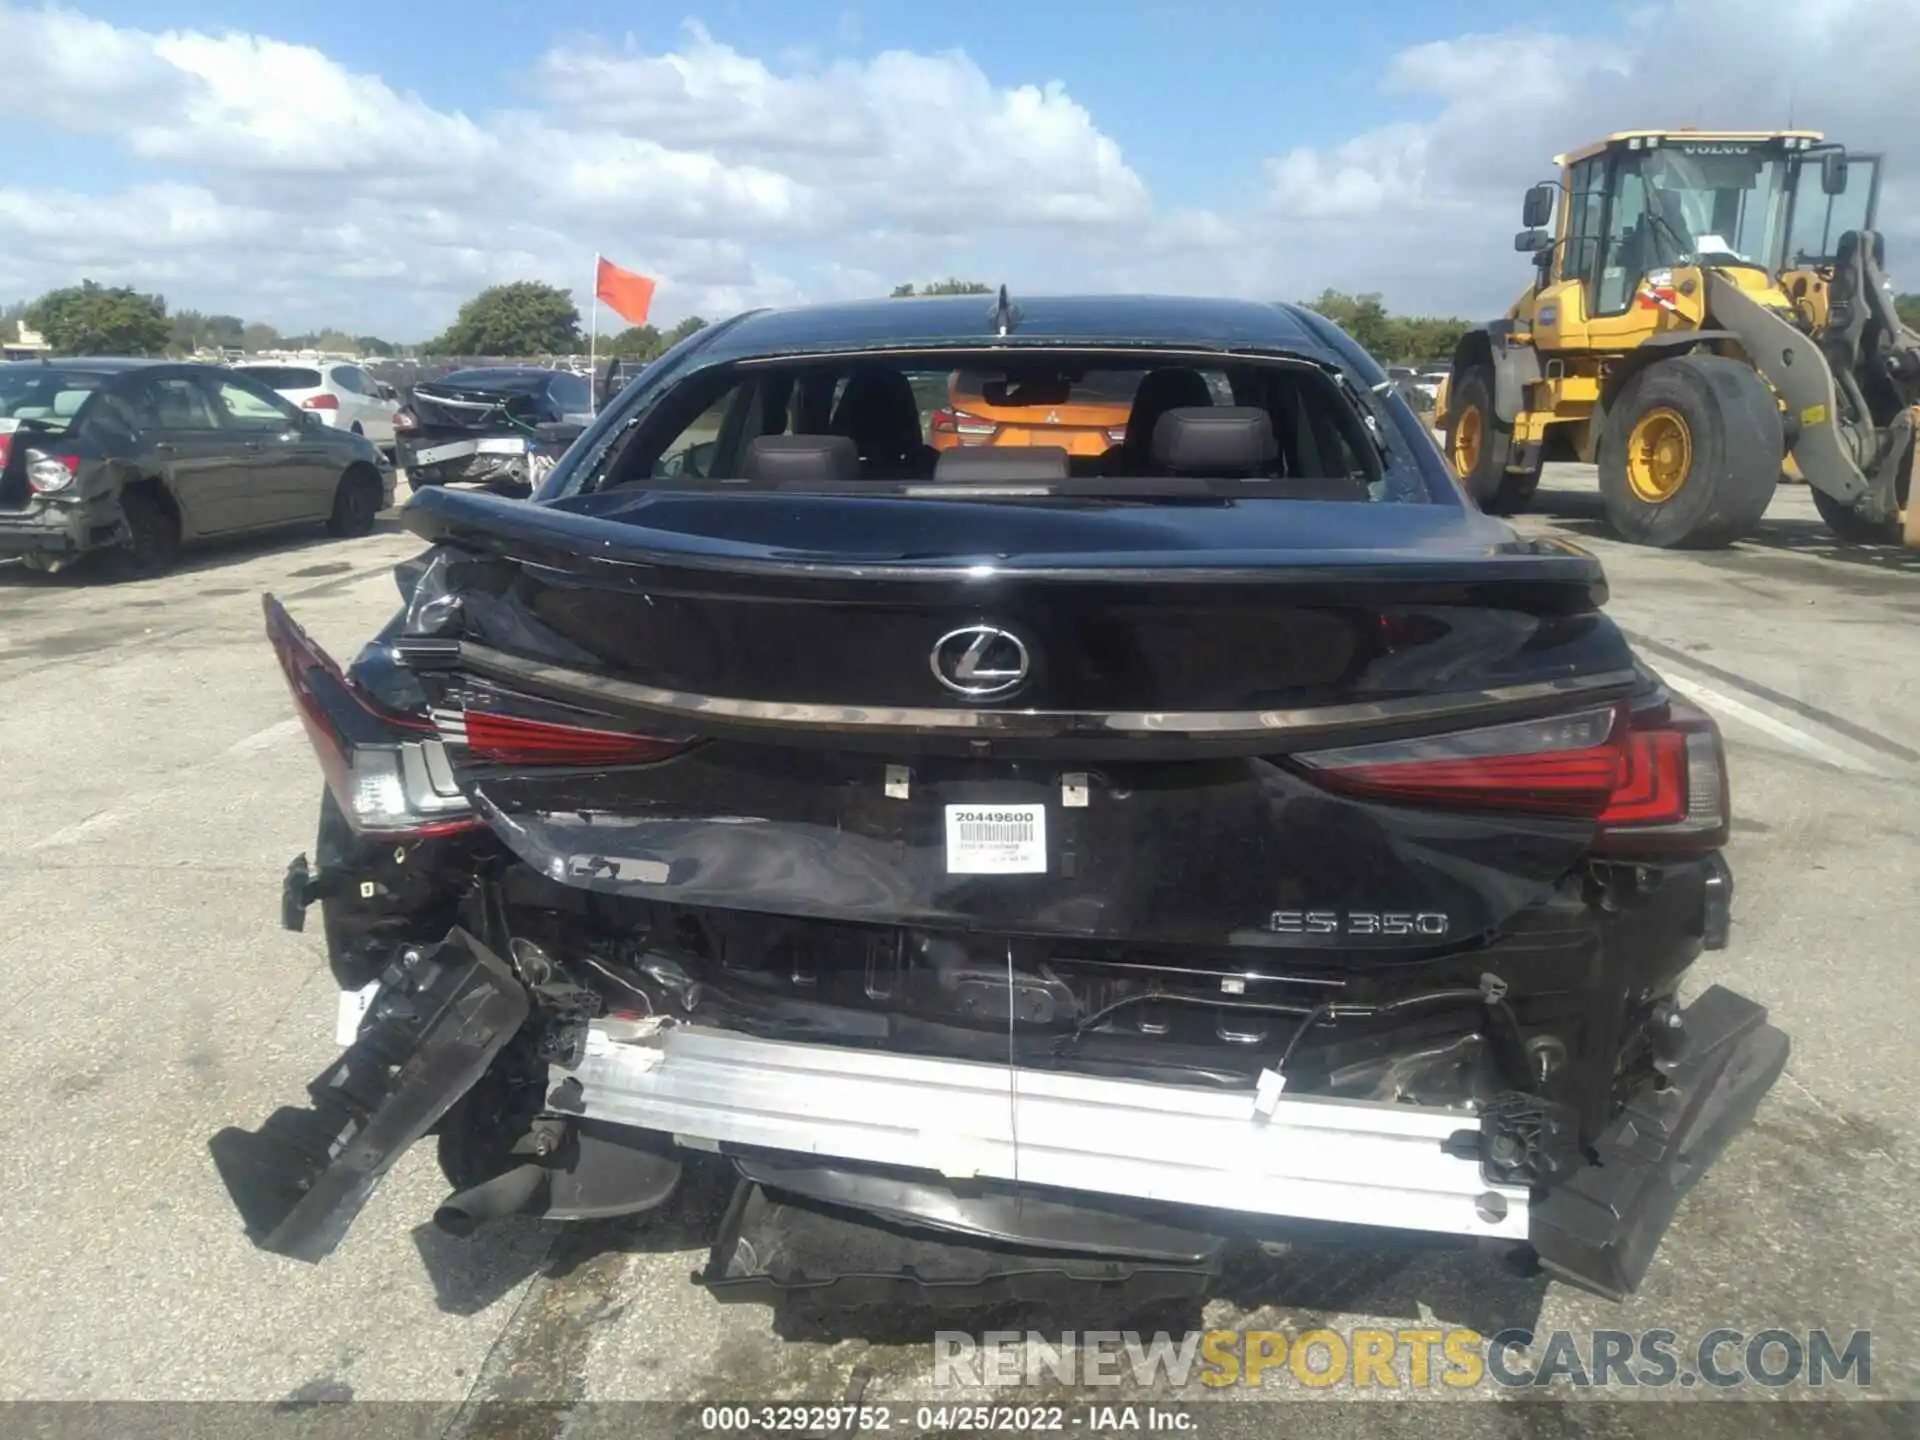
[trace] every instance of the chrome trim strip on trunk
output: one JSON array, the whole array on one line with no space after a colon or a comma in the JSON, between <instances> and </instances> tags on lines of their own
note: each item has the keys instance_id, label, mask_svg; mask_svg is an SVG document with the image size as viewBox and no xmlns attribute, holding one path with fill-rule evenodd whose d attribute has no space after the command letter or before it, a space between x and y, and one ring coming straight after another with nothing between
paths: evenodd
<instances>
[{"instance_id":1,"label":"chrome trim strip on trunk","mask_svg":"<svg viewBox=\"0 0 1920 1440\"><path fill-rule=\"evenodd\" d=\"M1101 712L804 704L710 696L655 687L519 657L469 641L436 642L423 647L421 658L434 669L464 669L489 678L528 685L567 698L631 706L692 724L713 721L791 729L962 733L991 736L1145 736L1223 740L1274 737L1379 724L1464 717L1562 697L1611 698L1629 695L1637 682L1633 670L1623 670L1475 690L1326 706L1254 711L1123 711ZM396 659L408 660L408 641L396 643Z\"/></svg>"},{"instance_id":2,"label":"chrome trim strip on trunk","mask_svg":"<svg viewBox=\"0 0 1920 1440\"><path fill-rule=\"evenodd\" d=\"M738 1144L804 1156L911 1168L955 1179L978 1178L1262 1215L1519 1240L1527 1237L1528 1191L1522 1187L1488 1185L1477 1162L1442 1148L1453 1133L1479 1129L1471 1112L1280 1094L1262 1114L1253 1090L1227 1091L770 1040L691 1026L657 1029L618 1020L593 1022L584 1059L576 1070L553 1069L549 1104L559 1111L674 1135L699 1149Z\"/></svg>"}]
</instances>

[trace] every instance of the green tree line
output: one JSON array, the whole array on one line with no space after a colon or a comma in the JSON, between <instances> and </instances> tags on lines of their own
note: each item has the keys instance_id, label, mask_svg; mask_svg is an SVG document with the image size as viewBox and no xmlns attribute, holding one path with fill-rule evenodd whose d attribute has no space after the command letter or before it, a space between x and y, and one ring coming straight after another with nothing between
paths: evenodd
<instances>
[{"instance_id":1,"label":"green tree line","mask_svg":"<svg viewBox=\"0 0 1920 1440\"><path fill-rule=\"evenodd\" d=\"M1378 293L1351 295L1329 289L1313 300L1304 302L1305 306L1333 321L1381 363L1417 365L1446 363L1450 358L1457 343L1473 322L1452 317L1396 316L1387 311Z\"/></svg>"},{"instance_id":2,"label":"green tree line","mask_svg":"<svg viewBox=\"0 0 1920 1440\"><path fill-rule=\"evenodd\" d=\"M521 281L488 287L462 305L449 329L420 347L422 354L456 356L578 354L589 348L577 306L565 289L537 281ZM705 327L708 321L692 315L664 331L651 324L631 326L611 336L601 336L593 346L599 356L643 363L654 359L687 336Z\"/></svg>"},{"instance_id":3,"label":"green tree line","mask_svg":"<svg viewBox=\"0 0 1920 1440\"><path fill-rule=\"evenodd\" d=\"M103 354L138 356L186 356L203 349L239 349L250 353L276 349L316 349L385 357L399 354L402 347L374 335L355 336L334 327L301 334L283 334L272 325L227 314L184 309L170 313L164 297L125 286L106 286L88 278L77 285L51 290L32 300L0 307L0 332L12 339L21 323L43 335L56 355Z\"/></svg>"}]
</instances>

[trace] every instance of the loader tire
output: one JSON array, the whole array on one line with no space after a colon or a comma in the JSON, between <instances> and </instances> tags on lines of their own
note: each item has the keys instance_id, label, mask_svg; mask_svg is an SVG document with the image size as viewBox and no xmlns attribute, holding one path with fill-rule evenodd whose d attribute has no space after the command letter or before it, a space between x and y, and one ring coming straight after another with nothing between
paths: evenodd
<instances>
[{"instance_id":1,"label":"loader tire","mask_svg":"<svg viewBox=\"0 0 1920 1440\"><path fill-rule=\"evenodd\" d=\"M1729 545L1753 531L1776 493L1785 445L1778 408L1767 386L1750 366L1715 355L1687 355L1652 363L1629 380L1608 412L1597 453L1600 492L1611 525L1624 540L1663 548L1714 549Z\"/></svg>"},{"instance_id":2,"label":"loader tire","mask_svg":"<svg viewBox=\"0 0 1920 1440\"><path fill-rule=\"evenodd\" d=\"M1477 505L1487 508L1498 494L1511 447L1512 428L1499 421L1493 405L1493 373L1483 365L1460 372L1457 382L1449 385L1445 440L1446 456L1457 478Z\"/></svg>"}]
</instances>

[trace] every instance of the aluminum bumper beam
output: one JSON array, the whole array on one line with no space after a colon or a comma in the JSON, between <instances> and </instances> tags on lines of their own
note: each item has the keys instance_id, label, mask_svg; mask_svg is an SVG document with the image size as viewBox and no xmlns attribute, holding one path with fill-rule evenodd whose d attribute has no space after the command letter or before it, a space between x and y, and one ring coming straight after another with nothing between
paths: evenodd
<instances>
[{"instance_id":1,"label":"aluminum bumper beam","mask_svg":"<svg viewBox=\"0 0 1920 1440\"><path fill-rule=\"evenodd\" d=\"M1458 1131L1478 1131L1477 1116L1464 1112L1326 1098L1256 1097L1255 1092L1142 1082L762 1039L689 1025L655 1029L616 1019L595 1022L578 1069L551 1071L550 1105L602 1121L669 1133L682 1143L709 1149L730 1145L1081 1192L1282 1217L1518 1241L1528 1238L1528 1192L1485 1182L1477 1159L1448 1153L1444 1143Z\"/></svg>"}]
</instances>

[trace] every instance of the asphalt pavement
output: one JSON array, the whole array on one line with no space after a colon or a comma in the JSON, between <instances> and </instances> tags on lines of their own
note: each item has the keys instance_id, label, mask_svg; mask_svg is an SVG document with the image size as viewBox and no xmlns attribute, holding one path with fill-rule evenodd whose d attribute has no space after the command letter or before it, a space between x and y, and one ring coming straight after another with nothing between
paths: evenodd
<instances>
[{"instance_id":1,"label":"asphalt pavement","mask_svg":"<svg viewBox=\"0 0 1920 1440\"><path fill-rule=\"evenodd\" d=\"M279 883L288 858L311 845L320 777L261 632L260 593L271 590L342 660L391 612L391 564L418 547L390 518L366 540L284 539L198 552L166 580L103 585L0 566L0 924L8 979L0 998L0 1106L12 1121L0 1162L0 1399L422 1400L441 1404L457 1430L485 1400L831 1400L864 1373L867 1401L1086 1398L1058 1387L1009 1393L933 1388L931 1331L1460 1326L1497 1330L1872 1331L1871 1395L1920 1399L1920 1269L1913 1245L1920 1009L1920 553L1832 544L1800 487L1783 487L1758 537L1720 554L1645 552L1605 539L1589 470L1554 466L1525 530L1562 532L1604 556L1613 612L1663 674L1722 719L1734 768L1736 901L1732 946L1699 962L1693 988L1720 980L1767 1004L1795 1042L1790 1068L1759 1116L1685 1205L1641 1292L1619 1306L1506 1270L1474 1252L1382 1244L1305 1245L1240 1265L1204 1303L1138 1317L1102 1312L932 1317L921 1312L792 1313L718 1304L692 1284L726 1188L700 1171L663 1215L576 1229L517 1219L456 1242L427 1225L444 1186L426 1146L404 1159L331 1260L311 1268L254 1251L206 1158L209 1135L290 1102L331 1057L334 995L317 930L291 935L277 925ZM1352 1393L1291 1384L1161 1398L1306 1400ZM1422 1433L1447 1434L1471 1418L1448 1405L1421 1422Z\"/></svg>"}]
</instances>

